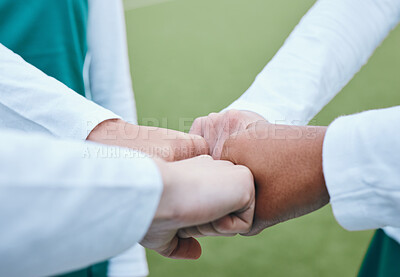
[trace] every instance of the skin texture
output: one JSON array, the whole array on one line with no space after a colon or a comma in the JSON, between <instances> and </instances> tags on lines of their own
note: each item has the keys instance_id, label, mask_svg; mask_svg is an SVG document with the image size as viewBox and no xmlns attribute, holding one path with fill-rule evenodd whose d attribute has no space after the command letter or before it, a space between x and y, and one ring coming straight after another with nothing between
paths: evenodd
<instances>
[{"instance_id":1,"label":"skin texture","mask_svg":"<svg viewBox=\"0 0 400 277\"><path fill-rule=\"evenodd\" d=\"M208 155L209 148L205 139L199 136L162 128L133 125L118 119L111 120L107 120L99 124L89 135L87 140L103 144L131 148L146 153L152 157L160 158L166 161L176 161L191 158L200 155Z\"/></svg>"},{"instance_id":2,"label":"skin texture","mask_svg":"<svg viewBox=\"0 0 400 277\"><path fill-rule=\"evenodd\" d=\"M197 135L204 137L209 146L209 154L215 159L220 159L222 150L226 139L227 139L233 134L246 129L247 126L260 120L264 120L264 118L254 112L246 111L230 110L222 113L212 113L207 116L197 118L191 127L190 134Z\"/></svg>"},{"instance_id":3,"label":"skin texture","mask_svg":"<svg viewBox=\"0 0 400 277\"><path fill-rule=\"evenodd\" d=\"M229 236L239 233L246 233L250 231L254 214L255 200L255 194L253 178L249 169L243 166L234 165L227 161L215 161L209 156L202 156L179 162L167 163L160 160L156 161L160 169L164 184L164 190L153 222L141 244L145 247L156 251L166 257L178 259L198 259L201 254L200 244L193 238L198 233L188 234L194 229L203 232L207 235L220 235Z\"/></svg>"},{"instance_id":4,"label":"skin texture","mask_svg":"<svg viewBox=\"0 0 400 277\"><path fill-rule=\"evenodd\" d=\"M281 222L310 213L326 205L329 201L329 196L325 183L322 167L322 148L326 127L272 125L265 120L249 125L246 130L233 135L225 142L221 158L231 161L235 164L248 166L254 176L256 187L256 206L255 217L252 230L246 235L254 235L266 228Z\"/></svg>"},{"instance_id":5,"label":"skin texture","mask_svg":"<svg viewBox=\"0 0 400 277\"><path fill-rule=\"evenodd\" d=\"M151 225L141 244L145 247L152 249L166 257L177 259L198 259L201 254L201 246L194 237L207 235L212 236L231 236L240 233L247 233L251 228L255 205L255 193L253 177L247 167L234 165L227 161L215 161L209 156L198 156L208 154L209 148L205 139L197 135L191 135L167 129L132 125L120 120L107 120L96 127L86 139L94 142L131 148L144 152L153 157L161 172L164 187L158 208Z\"/></svg>"}]
</instances>

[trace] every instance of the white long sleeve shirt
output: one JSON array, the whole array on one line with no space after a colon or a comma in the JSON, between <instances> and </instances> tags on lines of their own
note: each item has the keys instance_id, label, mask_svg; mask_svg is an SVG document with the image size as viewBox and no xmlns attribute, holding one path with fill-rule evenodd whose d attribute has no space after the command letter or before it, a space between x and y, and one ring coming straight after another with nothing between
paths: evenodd
<instances>
[{"instance_id":1,"label":"white long sleeve shirt","mask_svg":"<svg viewBox=\"0 0 400 277\"><path fill-rule=\"evenodd\" d=\"M70 90L60 83L44 74L1 45L0 46L0 126L30 132L34 131L51 134L58 137L84 140L93 128L104 120L121 117L128 122L137 123L136 111L131 82L127 49L124 15L122 1L94 0L89 0L88 39L88 52L84 69L86 90L92 101L89 101ZM136 246L123 254L111 260L109 266L109 277L135 277L146 276L148 272L144 249L140 246Z\"/></svg>"},{"instance_id":2,"label":"white long sleeve shirt","mask_svg":"<svg viewBox=\"0 0 400 277\"><path fill-rule=\"evenodd\" d=\"M157 208L162 189L162 180L157 167L152 160L143 154L130 150L76 141L66 141L39 134L28 134L23 132L0 129L0 220L0 276L48 276L84 267L107 259L127 249L141 240L147 231Z\"/></svg>"},{"instance_id":3,"label":"white long sleeve shirt","mask_svg":"<svg viewBox=\"0 0 400 277\"><path fill-rule=\"evenodd\" d=\"M258 76L247 92L231 105L228 109L251 110L260 114L273 123L306 124L345 86L367 61L374 51L389 33L400 21L400 0L319 0L303 18L277 54ZM400 130L396 127L400 118L400 107L384 110L380 110L339 118L329 127L325 138L323 156L324 172L335 217L342 226L350 230L360 230L376 228L383 228L388 235L400 242L400 184L399 180Z\"/></svg>"},{"instance_id":4,"label":"white long sleeve shirt","mask_svg":"<svg viewBox=\"0 0 400 277\"><path fill-rule=\"evenodd\" d=\"M137 117L129 65L124 12L122 0L89 0L89 13L87 37L88 43L88 52L85 67L87 75L86 90L92 101L122 117L126 121L137 125ZM147 276L149 272L144 247L137 245L127 251L110 260L108 268L108 277L140 277Z\"/></svg>"}]
</instances>

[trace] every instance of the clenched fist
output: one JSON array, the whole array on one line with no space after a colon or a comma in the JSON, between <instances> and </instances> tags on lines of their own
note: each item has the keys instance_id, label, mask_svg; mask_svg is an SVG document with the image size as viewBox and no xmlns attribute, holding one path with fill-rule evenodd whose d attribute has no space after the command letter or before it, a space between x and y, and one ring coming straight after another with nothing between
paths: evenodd
<instances>
[{"instance_id":1,"label":"clenched fist","mask_svg":"<svg viewBox=\"0 0 400 277\"><path fill-rule=\"evenodd\" d=\"M209 156L201 156L195 158L177 162L167 163L160 160L156 161L160 169L163 180L164 188L158 208L152 224L141 244L146 247L155 250L163 256L179 259L198 259L202 252L199 244L193 237L205 235L210 236L224 235L229 236L239 233L247 233L251 229L254 213L255 197L253 177L247 167L235 165L227 161L215 161Z\"/></svg>"},{"instance_id":2,"label":"clenched fist","mask_svg":"<svg viewBox=\"0 0 400 277\"><path fill-rule=\"evenodd\" d=\"M215 159L220 159L222 149L226 139L227 139L233 134L246 129L249 124L256 122L260 120L264 120L264 118L257 114L249 111L230 110L222 113L212 113L207 116L197 118L191 127L190 134L198 135L204 137L209 146L210 150L209 151L211 156Z\"/></svg>"}]
</instances>

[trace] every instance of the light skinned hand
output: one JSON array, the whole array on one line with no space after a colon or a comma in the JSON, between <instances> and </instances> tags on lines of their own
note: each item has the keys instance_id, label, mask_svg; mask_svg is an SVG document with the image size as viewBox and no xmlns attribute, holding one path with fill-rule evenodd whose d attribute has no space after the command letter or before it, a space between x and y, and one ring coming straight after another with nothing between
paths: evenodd
<instances>
[{"instance_id":1,"label":"light skinned hand","mask_svg":"<svg viewBox=\"0 0 400 277\"><path fill-rule=\"evenodd\" d=\"M201 254L200 244L193 237L200 234L213 235L224 235L229 236L239 233L247 233L251 228L254 213L255 197L253 177L249 169L243 166L237 166L227 161L215 161L209 156L200 156L195 158L177 162L167 163L161 160L156 160L161 172L164 185L164 190L156 213L153 222L141 244L145 247L156 251L166 257L178 259L198 259ZM196 225L200 233L188 234ZM184 231L187 227L189 232Z\"/></svg>"},{"instance_id":2,"label":"light skinned hand","mask_svg":"<svg viewBox=\"0 0 400 277\"><path fill-rule=\"evenodd\" d=\"M263 120L251 125L245 130L231 136L225 143L222 154L222 159L231 161L235 164L247 166L254 175L256 188L256 206L255 217L252 230L246 235L253 235L259 233L265 228L290 219L301 216L320 208L329 202L329 195L325 183L322 166L322 148L326 127L275 125Z\"/></svg>"},{"instance_id":3,"label":"light skinned hand","mask_svg":"<svg viewBox=\"0 0 400 277\"><path fill-rule=\"evenodd\" d=\"M233 134L246 129L248 125L249 125L260 120L264 121L264 118L256 113L249 111L229 110L221 113L212 113L207 116L197 118L194 122L189 133L194 135L198 135L204 137L209 146L209 154L215 159L220 159L222 149L226 139L227 139Z\"/></svg>"},{"instance_id":4,"label":"light skinned hand","mask_svg":"<svg viewBox=\"0 0 400 277\"><path fill-rule=\"evenodd\" d=\"M119 119L111 119L103 122L96 126L88 136L87 140L108 145L112 145L134 149L146 153L152 157L157 157L169 161L174 161L181 160L208 154L209 148L206 141L200 136L187 134L182 132L161 128L155 127L140 126L131 124Z\"/></svg>"}]
</instances>

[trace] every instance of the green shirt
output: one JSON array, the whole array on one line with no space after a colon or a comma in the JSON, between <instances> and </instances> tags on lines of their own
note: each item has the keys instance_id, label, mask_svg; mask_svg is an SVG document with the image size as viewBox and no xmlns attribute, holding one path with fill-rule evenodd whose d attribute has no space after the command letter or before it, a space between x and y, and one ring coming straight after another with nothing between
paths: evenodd
<instances>
[{"instance_id":1,"label":"green shirt","mask_svg":"<svg viewBox=\"0 0 400 277\"><path fill-rule=\"evenodd\" d=\"M76 92L84 96L85 90L83 71L87 49L87 38L88 0L0 0L0 43L21 56L28 62L41 70L48 75L53 77L60 81ZM107 277L107 261L63 276L67 277Z\"/></svg>"},{"instance_id":2,"label":"green shirt","mask_svg":"<svg viewBox=\"0 0 400 277\"><path fill-rule=\"evenodd\" d=\"M0 42L7 47L21 56L28 62L44 72L60 81L79 94L84 95L85 88L83 74L83 69L87 48L87 41L86 37L88 14L88 0L0 0Z\"/></svg>"}]
</instances>

